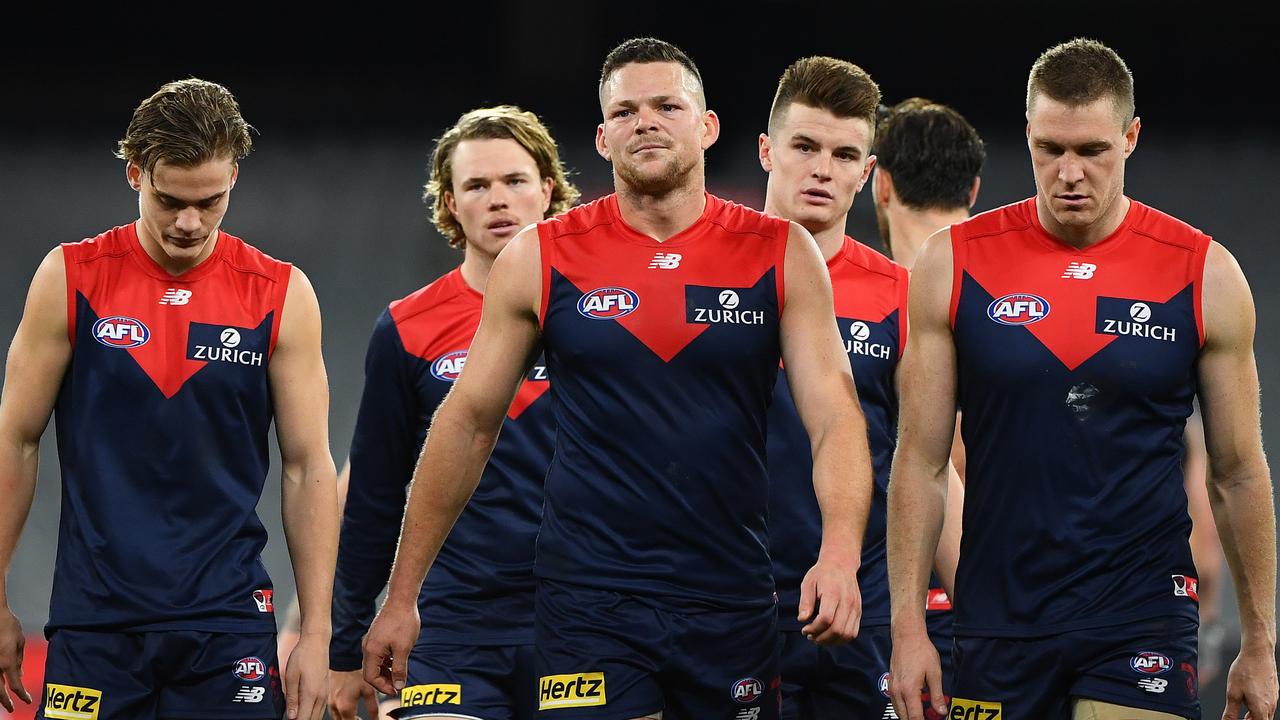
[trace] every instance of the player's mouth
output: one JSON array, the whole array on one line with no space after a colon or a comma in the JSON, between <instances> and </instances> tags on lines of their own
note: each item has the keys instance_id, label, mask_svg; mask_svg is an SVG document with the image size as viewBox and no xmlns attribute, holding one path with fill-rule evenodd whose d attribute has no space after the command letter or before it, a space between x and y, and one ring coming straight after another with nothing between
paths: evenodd
<instances>
[{"instance_id":1,"label":"player's mouth","mask_svg":"<svg viewBox=\"0 0 1280 720\"><path fill-rule=\"evenodd\" d=\"M512 236L518 232L521 226L514 220L507 218L499 218L486 225L486 229L495 236L504 237Z\"/></svg>"},{"instance_id":2,"label":"player's mouth","mask_svg":"<svg viewBox=\"0 0 1280 720\"><path fill-rule=\"evenodd\" d=\"M1067 206L1068 209L1078 209L1083 207L1090 199L1088 195L1073 193L1063 193L1055 196L1058 201Z\"/></svg>"},{"instance_id":3,"label":"player's mouth","mask_svg":"<svg viewBox=\"0 0 1280 720\"><path fill-rule=\"evenodd\" d=\"M826 190L821 188L806 188L801 191L800 196L808 203L814 205L830 205L834 200L833 194Z\"/></svg>"},{"instance_id":4,"label":"player's mouth","mask_svg":"<svg viewBox=\"0 0 1280 720\"><path fill-rule=\"evenodd\" d=\"M193 237L166 235L166 240L171 244L184 249L191 249L203 243L207 236L197 236Z\"/></svg>"},{"instance_id":5,"label":"player's mouth","mask_svg":"<svg viewBox=\"0 0 1280 720\"><path fill-rule=\"evenodd\" d=\"M667 145L655 142L645 142L632 147L630 151L632 154L636 154L647 151L669 149Z\"/></svg>"}]
</instances>

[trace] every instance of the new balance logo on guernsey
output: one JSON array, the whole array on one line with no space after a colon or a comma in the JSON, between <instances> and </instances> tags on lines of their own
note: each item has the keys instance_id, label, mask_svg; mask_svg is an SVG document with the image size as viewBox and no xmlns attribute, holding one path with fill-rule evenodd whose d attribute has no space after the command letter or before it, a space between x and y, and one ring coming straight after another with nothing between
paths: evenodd
<instances>
[{"instance_id":1,"label":"new balance logo on guernsey","mask_svg":"<svg viewBox=\"0 0 1280 720\"><path fill-rule=\"evenodd\" d=\"M159 301L159 305L187 305L193 295L192 291L185 289L175 289L171 288L166 290Z\"/></svg>"},{"instance_id":2,"label":"new balance logo on guernsey","mask_svg":"<svg viewBox=\"0 0 1280 720\"><path fill-rule=\"evenodd\" d=\"M44 717L59 720L98 720L102 694L100 690L49 683L46 687L46 694L43 712Z\"/></svg>"},{"instance_id":3,"label":"new balance logo on guernsey","mask_svg":"<svg viewBox=\"0 0 1280 720\"><path fill-rule=\"evenodd\" d=\"M607 703L604 673L600 672L544 676L539 679L539 710L574 707L601 706Z\"/></svg>"},{"instance_id":4,"label":"new balance logo on guernsey","mask_svg":"<svg viewBox=\"0 0 1280 720\"><path fill-rule=\"evenodd\" d=\"M1092 278L1097 268L1097 264L1077 262L1071 262L1061 276L1062 279L1068 279L1087 280Z\"/></svg>"},{"instance_id":5,"label":"new balance logo on guernsey","mask_svg":"<svg viewBox=\"0 0 1280 720\"><path fill-rule=\"evenodd\" d=\"M671 253L657 252L647 267L650 269L662 269L667 270L676 269L679 265L683 255L676 253Z\"/></svg>"},{"instance_id":6,"label":"new balance logo on guernsey","mask_svg":"<svg viewBox=\"0 0 1280 720\"><path fill-rule=\"evenodd\" d=\"M261 702L264 698L266 693L266 688L259 686L241 686L231 702L237 703L244 703L249 704Z\"/></svg>"}]
</instances>

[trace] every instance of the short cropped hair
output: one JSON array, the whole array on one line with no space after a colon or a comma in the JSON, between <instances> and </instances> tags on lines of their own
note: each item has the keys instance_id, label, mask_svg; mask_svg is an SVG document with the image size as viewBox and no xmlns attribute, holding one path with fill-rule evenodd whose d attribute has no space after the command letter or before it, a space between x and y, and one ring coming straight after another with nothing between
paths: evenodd
<instances>
[{"instance_id":1,"label":"short cropped hair","mask_svg":"<svg viewBox=\"0 0 1280 720\"><path fill-rule=\"evenodd\" d=\"M698 100L705 106L705 92L701 74L693 60L683 51L673 44L651 37L640 37L624 41L609 52L603 63L599 80L598 93L603 103L605 85L613 73L625 66L632 64L663 63L675 63L680 65L693 76L698 86Z\"/></svg>"},{"instance_id":2,"label":"short cropped hair","mask_svg":"<svg viewBox=\"0 0 1280 720\"><path fill-rule=\"evenodd\" d=\"M222 85L194 78L189 78L164 85L135 109L124 138L119 141L116 156L138 166L145 172L151 172L160 161L183 167L193 167L214 159L230 158L237 161L248 155L252 148L251 127L243 118L238 104L233 95Z\"/></svg>"},{"instance_id":3,"label":"short cropped hair","mask_svg":"<svg viewBox=\"0 0 1280 720\"><path fill-rule=\"evenodd\" d=\"M969 207L973 180L979 176L986 157L984 143L972 125L960 113L945 105L915 96L891 108L882 108L874 150L878 166L891 174L895 191L905 205L918 210L932 209L947 210Z\"/></svg>"},{"instance_id":4,"label":"short cropped hair","mask_svg":"<svg viewBox=\"0 0 1280 720\"><path fill-rule=\"evenodd\" d=\"M1131 71L1116 52L1099 41L1083 38L1077 38L1048 49L1033 63L1028 80L1026 104L1028 112L1032 109L1036 96L1041 94L1071 106L1086 105L1104 97L1112 97L1123 125L1128 125L1135 116L1134 83Z\"/></svg>"},{"instance_id":5,"label":"short cropped hair","mask_svg":"<svg viewBox=\"0 0 1280 720\"><path fill-rule=\"evenodd\" d=\"M464 114L437 141L432 155L430 178L425 187L424 200L432 209L433 224L453 248L465 247L465 234L461 225L449 210L444 199L445 193L453 190L452 155L461 141L476 139L511 139L518 143L534 160L541 179L551 178L553 182L551 201L545 216L549 217L565 211L577 201L580 195L579 191L568 179L555 142L548 130L535 114L511 104L475 109Z\"/></svg>"},{"instance_id":6,"label":"short cropped hair","mask_svg":"<svg viewBox=\"0 0 1280 720\"><path fill-rule=\"evenodd\" d=\"M771 109L769 120L769 132L775 132L790 105L796 103L825 110L840 118L858 118L866 120L874 136L876 128L876 116L881 97L879 87L862 68L850 62L825 56L810 56L796 61L782 73Z\"/></svg>"}]
</instances>

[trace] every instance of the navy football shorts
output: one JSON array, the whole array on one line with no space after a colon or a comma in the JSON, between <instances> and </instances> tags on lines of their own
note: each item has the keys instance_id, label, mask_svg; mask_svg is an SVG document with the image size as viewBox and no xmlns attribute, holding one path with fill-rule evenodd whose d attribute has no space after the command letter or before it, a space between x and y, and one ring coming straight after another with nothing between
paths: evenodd
<instances>
[{"instance_id":1,"label":"navy football shorts","mask_svg":"<svg viewBox=\"0 0 1280 720\"><path fill-rule=\"evenodd\" d=\"M808 640L798 631L783 631L783 647L781 664L782 684L782 719L787 720L826 720L832 718L861 718L876 719L893 716L885 709L891 706L887 684L890 655L890 628L886 626L862 627L858 637L847 645L821 647Z\"/></svg>"},{"instance_id":2,"label":"navy football shorts","mask_svg":"<svg viewBox=\"0 0 1280 720\"><path fill-rule=\"evenodd\" d=\"M533 720L536 710L534 656L533 646L471 646L447 644L418 644L410 655L407 685L400 695L402 706L392 714L397 718L404 719L433 715L484 720Z\"/></svg>"},{"instance_id":3,"label":"navy football shorts","mask_svg":"<svg viewBox=\"0 0 1280 720\"><path fill-rule=\"evenodd\" d=\"M134 720L138 718L158 718L162 720L264 720L281 718L285 708L277 661L275 633L233 634L190 631L163 631L132 633L114 633L58 629L49 640L43 700L37 717L53 720Z\"/></svg>"},{"instance_id":4,"label":"navy football shorts","mask_svg":"<svg viewBox=\"0 0 1280 720\"><path fill-rule=\"evenodd\" d=\"M1043 638L997 638L955 637L956 682L949 717L970 720L1048 720L1070 719L1073 698L1093 699L1116 705L1152 710L1191 718L1200 718L1197 672L1197 622L1184 618L1159 618L1125 625L1073 631Z\"/></svg>"},{"instance_id":5,"label":"navy football shorts","mask_svg":"<svg viewBox=\"0 0 1280 720\"><path fill-rule=\"evenodd\" d=\"M550 720L631 720L661 711L665 720L776 720L779 712L779 639L775 604L730 611L667 606L634 596L540 579L536 599L536 634L539 717Z\"/></svg>"},{"instance_id":6,"label":"navy football shorts","mask_svg":"<svg viewBox=\"0 0 1280 720\"><path fill-rule=\"evenodd\" d=\"M942 673L944 693L950 697L954 681L953 644L953 637L954 613L949 611L943 612L929 612L926 616L926 623L929 636L939 655Z\"/></svg>"}]
</instances>

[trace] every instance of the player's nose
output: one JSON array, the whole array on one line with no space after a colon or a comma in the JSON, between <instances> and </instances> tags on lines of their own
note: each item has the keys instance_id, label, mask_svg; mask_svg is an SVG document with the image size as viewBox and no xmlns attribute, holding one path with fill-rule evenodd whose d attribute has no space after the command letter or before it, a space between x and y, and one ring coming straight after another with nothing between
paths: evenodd
<instances>
[{"instance_id":1,"label":"player's nose","mask_svg":"<svg viewBox=\"0 0 1280 720\"><path fill-rule=\"evenodd\" d=\"M825 152L818 152L814 160L812 171L815 178L826 180L831 178L832 158L830 154Z\"/></svg>"},{"instance_id":2,"label":"player's nose","mask_svg":"<svg viewBox=\"0 0 1280 720\"><path fill-rule=\"evenodd\" d=\"M182 209L178 212L175 224L177 229L185 233L192 233L198 231L201 225L200 214L199 210L192 207Z\"/></svg>"},{"instance_id":3,"label":"player's nose","mask_svg":"<svg viewBox=\"0 0 1280 720\"><path fill-rule=\"evenodd\" d=\"M1061 181L1068 184L1074 184L1080 182L1084 177L1083 164L1080 160L1065 154L1059 162L1058 172L1058 176Z\"/></svg>"}]
</instances>

